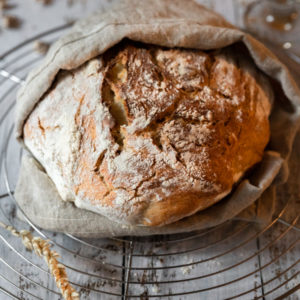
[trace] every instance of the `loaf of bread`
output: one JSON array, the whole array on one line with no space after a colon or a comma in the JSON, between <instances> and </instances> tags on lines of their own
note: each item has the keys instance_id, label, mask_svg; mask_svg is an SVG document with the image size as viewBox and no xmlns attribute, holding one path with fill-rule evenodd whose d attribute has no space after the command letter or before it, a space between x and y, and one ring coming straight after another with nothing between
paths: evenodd
<instances>
[{"instance_id":1,"label":"loaf of bread","mask_svg":"<svg viewBox=\"0 0 300 300\"><path fill-rule=\"evenodd\" d=\"M269 117L271 105L268 94L263 87L266 79L255 67L253 62L229 48L216 51L203 51L188 49L171 49L126 41L110 49L100 57L96 57L75 70L59 72L51 87L36 106L26 121L23 134L24 143L44 168L55 185L63 200L74 201L76 206L93 211L123 224L158 226L168 224L207 208L226 196L247 170L260 161L269 139Z\"/></svg>"}]
</instances>

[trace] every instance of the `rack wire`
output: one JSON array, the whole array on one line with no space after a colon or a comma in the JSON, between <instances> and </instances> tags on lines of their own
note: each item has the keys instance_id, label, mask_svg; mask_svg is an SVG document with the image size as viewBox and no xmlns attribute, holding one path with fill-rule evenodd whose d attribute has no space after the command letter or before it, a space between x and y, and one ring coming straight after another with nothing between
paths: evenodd
<instances>
[{"instance_id":1,"label":"rack wire","mask_svg":"<svg viewBox=\"0 0 300 300\"><path fill-rule=\"evenodd\" d=\"M107 239L83 239L72 235L48 232L35 226L23 212L24 223L16 216L17 204L14 198L14 190L16 185L22 150L13 137L13 115L16 91L33 65L40 61L41 56L33 51L33 42L40 38L50 43L57 39L69 26L63 26L33 37L0 56L0 134L3 138L0 143L0 220L19 229L30 229L34 234L50 240L57 251L61 254L72 284L81 294L81 299L147 299L151 298L208 299L283 299L291 295L300 298L300 237L299 214L295 208L295 197L291 192L283 189L278 194L280 206L277 213L269 223L263 226L241 221L229 221L221 225L203 231L181 234L144 237L118 237ZM51 278L50 274L45 265L23 247L20 241L0 228L0 299L60 299L60 295Z\"/></svg>"}]
</instances>

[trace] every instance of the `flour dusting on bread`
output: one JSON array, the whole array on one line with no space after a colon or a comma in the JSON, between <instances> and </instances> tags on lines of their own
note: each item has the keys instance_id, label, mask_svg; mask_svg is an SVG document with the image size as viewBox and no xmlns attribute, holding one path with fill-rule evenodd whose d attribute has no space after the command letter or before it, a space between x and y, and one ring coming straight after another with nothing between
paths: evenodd
<instances>
[{"instance_id":1,"label":"flour dusting on bread","mask_svg":"<svg viewBox=\"0 0 300 300\"><path fill-rule=\"evenodd\" d=\"M256 78L265 79L254 66L225 51L211 52L183 49L170 49L128 42L124 45L115 47L102 56L94 59L73 71L61 71L52 87L43 97L27 120L24 129L24 143L44 167L64 200L73 201L79 207L94 211L124 224L155 226L171 223L214 204L229 193L234 185L248 169L260 161L269 138L269 124L270 102L268 93Z\"/></svg>"}]
</instances>

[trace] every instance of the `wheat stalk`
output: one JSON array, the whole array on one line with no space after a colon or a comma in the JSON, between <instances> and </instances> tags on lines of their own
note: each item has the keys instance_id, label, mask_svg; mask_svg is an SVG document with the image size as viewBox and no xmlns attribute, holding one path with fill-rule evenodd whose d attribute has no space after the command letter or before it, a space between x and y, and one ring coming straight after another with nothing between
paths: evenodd
<instances>
[{"instance_id":1,"label":"wheat stalk","mask_svg":"<svg viewBox=\"0 0 300 300\"><path fill-rule=\"evenodd\" d=\"M33 237L29 231L25 230L17 231L14 227L5 224L0 221L0 226L11 232L15 236L21 238L24 245L28 250L33 251L40 257L43 257L46 262L51 273L55 280L57 286L60 290L65 300L80 300L79 295L74 288L70 285L64 265L58 262L59 254L54 250L50 250L51 245L48 240L44 240L39 237Z\"/></svg>"}]
</instances>

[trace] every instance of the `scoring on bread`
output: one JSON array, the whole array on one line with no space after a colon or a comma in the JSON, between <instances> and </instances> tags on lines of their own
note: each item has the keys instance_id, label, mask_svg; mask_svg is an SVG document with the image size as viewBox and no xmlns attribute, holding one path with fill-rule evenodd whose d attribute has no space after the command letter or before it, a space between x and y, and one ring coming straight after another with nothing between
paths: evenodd
<instances>
[{"instance_id":1,"label":"scoring on bread","mask_svg":"<svg viewBox=\"0 0 300 300\"><path fill-rule=\"evenodd\" d=\"M265 79L251 63L226 49L216 52L185 49L170 49L128 42L107 51L103 56L93 59L76 70L60 72L49 91L45 94L27 120L24 127L24 142L50 176L64 200L74 201L77 206L97 212L117 222L151 226L157 226L171 223L214 204L228 194L234 185L248 169L261 160L264 149L269 139L269 126L270 100L268 94L261 84Z\"/></svg>"}]
</instances>

